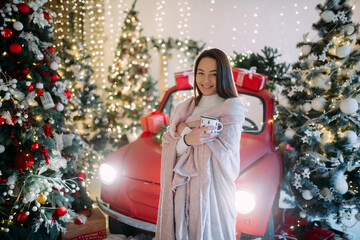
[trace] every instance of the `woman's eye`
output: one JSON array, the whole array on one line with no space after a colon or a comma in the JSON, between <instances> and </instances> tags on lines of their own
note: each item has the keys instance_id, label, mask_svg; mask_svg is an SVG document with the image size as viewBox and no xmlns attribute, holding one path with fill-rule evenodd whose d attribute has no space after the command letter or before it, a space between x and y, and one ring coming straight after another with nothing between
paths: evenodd
<instances>
[{"instance_id":1,"label":"woman's eye","mask_svg":"<svg viewBox=\"0 0 360 240\"><path fill-rule=\"evenodd\" d=\"M203 75L203 72L198 72L198 75Z\"/></svg>"},{"instance_id":2,"label":"woman's eye","mask_svg":"<svg viewBox=\"0 0 360 240\"><path fill-rule=\"evenodd\" d=\"M212 76L216 76L218 74L214 73L212 74L210 75Z\"/></svg>"}]
</instances>

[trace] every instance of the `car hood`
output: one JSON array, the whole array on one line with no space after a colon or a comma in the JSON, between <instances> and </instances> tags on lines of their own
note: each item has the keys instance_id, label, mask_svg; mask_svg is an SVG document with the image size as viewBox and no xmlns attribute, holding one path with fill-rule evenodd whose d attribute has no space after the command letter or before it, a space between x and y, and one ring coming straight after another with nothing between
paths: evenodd
<instances>
[{"instance_id":1,"label":"car hood","mask_svg":"<svg viewBox=\"0 0 360 240\"><path fill-rule=\"evenodd\" d=\"M154 135L150 135L143 138L139 138L135 141L129 144L127 151L122 160L122 172L125 177L155 183L160 183L161 154L162 149L159 143L154 139ZM248 134L243 134L241 141L240 153L241 163L241 171L244 170L266 154L271 151L269 145L259 140L259 137Z\"/></svg>"}]
</instances>

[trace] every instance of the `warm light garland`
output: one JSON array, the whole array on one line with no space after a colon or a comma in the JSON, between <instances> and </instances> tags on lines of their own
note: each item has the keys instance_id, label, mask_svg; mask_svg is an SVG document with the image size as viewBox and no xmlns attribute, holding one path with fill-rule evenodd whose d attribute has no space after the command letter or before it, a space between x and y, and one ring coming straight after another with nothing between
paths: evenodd
<instances>
[{"instance_id":1,"label":"warm light garland","mask_svg":"<svg viewBox=\"0 0 360 240\"><path fill-rule=\"evenodd\" d=\"M104 30L104 0L99 0L95 2L93 1L86 1L85 4L86 13L85 24L85 28L88 31L84 31L84 41L87 48L91 55L92 59L90 63L91 66L94 71L92 78L92 80L98 83L102 82L106 77L104 62L104 37L105 39Z\"/></svg>"}]
</instances>

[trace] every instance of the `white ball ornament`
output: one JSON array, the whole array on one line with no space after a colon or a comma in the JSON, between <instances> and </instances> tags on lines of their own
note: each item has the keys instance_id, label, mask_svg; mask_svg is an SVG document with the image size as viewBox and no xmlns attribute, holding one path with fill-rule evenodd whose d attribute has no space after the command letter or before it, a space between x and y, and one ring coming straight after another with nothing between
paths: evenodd
<instances>
[{"instance_id":1,"label":"white ball ornament","mask_svg":"<svg viewBox=\"0 0 360 240\"><path fill-rule=\"evenodd\" d=\"M306 44L307 45L303 45L301 48L301 51L302 55L308 55L311 51L311 46Z\"/></svg>"},{"instance_id":2,"label":"white ball ornament","mask_svg":"<svg viewBox=\"0 0 360 240\"><path fill-rule=\"evenodd\" d=\"M23 30L23 24L22 23L17 21L18 22L14 22L13 27L15 30L19 31Z\"/></svg>"},{"instance_id":3,"label":"white ball ornament","mask_svg":"<svg viewBox=\"0 0 360 240\"><path fill-rule=\"evenodd\" d=\"M311 105L312 109L316 110L317 111L323 111L325 108L326 103L327 103L326 99L325 99L322 97L317 97L312 100Z\"/></svg>"},{"instance_id":4,"label":"white ball ornament","mask_svg":"<svg viewBox=\"0 0 360 240\"><path fill-rule=\"evenodd\" d=\"M302 197L306 200L310 200L314 197L313 196L310 190L304 190L302 193Z\"/></svg>"},{"instance_id":5,"label":"white ball ornament","mask_svg":"<svg viewBox=\"0 0 360 240\"><path fill-rule=\"evenodd\" d=\"M341 172L340 172L336 174L335 175L333 179L334 181L334 187L337 192L341 194L345 194L348 190L348 183L346 181L344 174Z\"/></svg>"},{"instance_id":6,"label":"white ball ornament","mask_svg":"<svg viewBox=\"0 0 360 240\"><path fill-rule=\"evenodd\" d=\"M355 214L355 218L359 223L360 221L360 212L359 212Z\"/></svg>"},{"instance_id":7,"label":"white ball ornament","mask_svg":"<svg viewBox=\"0 0 360 240\"><path fill-rule=\"evenodd\" d=\"M359 103L360 103L360 94L358 94L355 96L355 100Z\"/></svg>"},{"instance_id":8,"label":"white ball ornament","mask_svg":"<svg viewBox=\"0 0 360 240\"><path fill-rule=\"evenodd\" d=\"M289 127L288 127L285 132L285 137L289 138L287 139L292 139L295 134L295 131Z\"/></svg>"},{"instance_id":9,"label":"white ball ornament","mask_svg":"<svg viewBox=\"0 0 360 240\"><path fill-rule=\"evenodd\" d=\"M289 107L290 109L291 105L288 98L287 97L283 97L279 102L280 105L288 109Z\"/></svg>"},{"instance_id":10,"label":"white ball ornament","mask_svg":"<svg viewBox=\"0 0 360 240\"><path fill-rule=\"evenodd\" d=\"M354 131L350 130L348 132L347 130L344 134L344 135L347 139L350 144L352 144L356 142L357 138L358 138L356 133Z\"/></svg>"},{"instance_id":11,"label":"white ball ornament","mask_svg":"<svg viewBox=\"0 0 360 240\"><path fill-rule=\"evenodd\" d=\"M41 60L45 57L44 56L42 53L38 53L36 56L36 59L40 61Z\"/></svg>"},{"instance_id":12,"label":"white ball ornament","mask_svg":"<svg viewBox=\"0 0 360 240\"><path fill-rule=\"evenodd\" d=\"M53 62L50 64L50 68L55 71L58 70L59 67L58 64L59 63Z\"/></svg>"},{"instance_id":13,"label":"white ball ornament","mask_svg":"<svg viewBox=\"0 0 360 240\"><path fill-rule=\"evenodd\" d=\"M327 11L322 12L320 16L322 20L323 20L327 23L331 22L334 16L335 16L334 12L330 10L325 10Z\"/></svg>"},{"instance_id":14,"label":"white ball ornament","mask_svg":"<svg viewBox=\"0 0 360 240\"><path fill-rule=\"evenodd\" d=\"M357 112L358 108L358 101L353 98L349 98L342 100L340 103L340 109L343 113L348 114L352 114L356 112Z\"/></svg>"},{"instance_id":15,"label":"white ball ornament","mask_svg":"<svg viewBox=\"0 0 360 240\"><path fill-rule=\"evenodd\" d=\"M3 153L5 150L5 146L0 144L0 153Z\"/></svg>"},{"instance_id":16,"label":"white ball ornament","mask_svg":"<svg viewBox=\"0 0 360 240\"><path fill-rule=\"evenodd\" d=\"M306 215L305 211L301 211L299 215L300 217L304 219L305 217L306 219Z\"/></svg>"},{"instance_id":17,"label":"white ball ornament","mask_svg":"<svg viewBox=\"0 0 360 240\"><path fill-rule=\"evenodd\" d=\"M39 209L35 206L33 206L32 208L32 212L33 210L34 212L38 210Z\"/></svg>"},{"instance_id":18,"label":"white ball ornament","mask_svg":"<svg viewBox=\"0 0 360 240\"><path fill-rule=\"evenodd\" d=\"M345 25L344 28L345 32L347 35L351 35L354 31L355 29L353 25L351 24L347 24L349 25Z\"/></svg>"},{"instance_id":19,"label":"white ball ornament","mask_svg":"<svg viewBox=\"0 0 360 240\"><path fill-rule=\"evenodd\" d=\"M336 54L339 58L343 58L347 57L350 53L351 50L349 46L347 45L343 45L339 46L336 50Z\"/></svg>"},{"instance_id":20,"label":"white ball ornament","mask_svg":"<svg viewBox=\"0 0 360 240\"><path fill-rule=\"evenodd\" d=\"M60 103L56 106L56 109L61 112L62 111L64 110L64 105Z\"/></svg>"}]
</instances>

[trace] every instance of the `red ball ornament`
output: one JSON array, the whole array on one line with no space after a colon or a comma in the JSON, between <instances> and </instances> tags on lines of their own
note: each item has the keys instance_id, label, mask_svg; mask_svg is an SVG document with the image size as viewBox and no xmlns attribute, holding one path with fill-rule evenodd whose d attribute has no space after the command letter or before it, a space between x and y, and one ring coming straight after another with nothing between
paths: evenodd
<instances>
[{"instance_id":1,"label":"red ball ornament","mask_svg":"<svg viewBox=\"0 0 360 240\"><path fill-rule=\"evenodd\" d=\"M6 123L6 120L4 118L0 117L0 125L2 125Z\"/></svg>"},{"instance_id":2,"label":"red ball ornament","mask_svg":"<svg viewBox=\"0 0 360 240\"><path fill-rule=\"evenodd\" d=\"M45 135L47 136L51 136L52 135L52 131L51 126L50 124L47 124L43 126L43 130Z\"/></svg>"},{"instance_id":3,"label":"red ball ornament","mask_svg":"<svg viewBox=\"0 0 360 240\"><path fill-rule=\"evenodd\" d=\"M25 75L29 74L29 69L24 69L23 68L22 73Z\"/></svg>"},{"instance_id":4,"label":"red ball ornament","mask_svg":"<svg viewBox=\"0 0 360 240\"><path fill-rule=\"evenodd\" d=\"M75 219L75 223L79 225L82 225L83 224L80 219Z\"/></svg>"},{"instance_id":5,"label":"red ball ornament","mask_svg":"<svg viewBox=\"0 0 360 240\"><path fill-rule=\"evenodd\" d=\"M31 148L35 150L39 148L39 144L37 142L33 142L31 145Z\"/></svg>"},{"instance_id":6,"label":"red ball ornament","mask_svg":"<svg viewBox=\"0 0 360 240\"><path fill-rule=\"evenodd\" d=\"M21 212L18 214L17 213L16 219L18 222L23 223L27 220L28 216L26 213L26 212L23 211Z\"/></svg>"},{"instance_id":7,"label":"red ball ornament","mask_svg":"<svg viewBox=\"0 0 360 240\"><path fill-rule=\"evenodd\" d=\"M50 17L49 13L45 11L43 11L44 17L48 22L50 18Z\"/></svg>"},{"instance_id":8,"label":"red ball ornament","mask_svg":"<svg viewBox=\"0 0 360 240\"><path fill-rule=\"evenodd\" d=\"M52 82L56 82L57 80L58 79L56 74L52 75L51 76Z\"/></svg>"},{"instance_id":9,"label":"red ball ornament","mask_svg":"<svg viewBox=\"0 0 360 240\"><path fill-rule=\"evenodd\" d=\"M21 13L27 14L29 11L29 6L23 3L21 3L17 5L18 8Z\"/></svg>"},{"instance_id":10,"label":"red ball ornament","mask_svg":"<svg viewBox=\"0 0 360 240\"><path fill-rule=\"evenodd\" d=\"M52 46L51 46L47 49L50 51L54 51L56 49Z\"/></svg>"},{"instance_id":11,"label":"red ball ornament","mask_svg":"<svg viewBox=\"0 0 360 240\"><path fill-rule=\"evenodd\" d=\"M86 178L86 174L82 172L80 172L77 176L77 177L80 181L84 181Z\"/></svg>"},{"instance_id":12,"label":"red ball ornament","mask_svg":"<svg viewBox=\"0 0 360 240\"><path fill-rule=\"evenodd\" d=\"M20 152L18 152L15 157L14 161L15 165L16 168L20 170L21 169L26 169L31 167L34 163L34 156L30 151L26 150Z\"/></svg>"},{"instance_id":13,"label":"red ball ornament","mask_svg":"<svg viewBox=\"0 0 360 240\"><path fill-rule=\"evenodd\" d=\"M6 29L1 30L1 36L5 37L3 38L8 38L12 36L13 34L12 30L8 28L4 28Z\"/></svg>"},{"instance_id":14,"label":"red ball ornament","mask_svg":"<svg viewBox=\"0 0 360 240\"><path fill-rule=\"evenodd\" d=\"M26 88L27 90L31 92L32 91L34 90L34 86L32 84Z\"/></svg>"},{"instance_id":15,"label":"red ball ornament","mask_svg":"<svg viewBox=\"0 0 360 240\"><path fill-rule=\"evenodd\" d=\"M60 216L64 216L67 212L67 208L64 206L61 207L56 209L56 215Z\"/></svg>"},{"instance_id":16,"label":"red ball ornament","mask_svg":"<svg viewBox=\"0 0 360 240\"><path fill-rule=\"evenodd\" d=\"M71 97L71 92L68 90L64 90L64 93L69 100Z\"/></svg>"},{"instance_id":17,"label":"red ball ornament","mask_svg":"<svg viewBox=\"0 0 360 240\"><path fill-rule=\"evenodd\" d=\"M76 220L75 218L75 223L79 225L81 225L85 223L86 223L87 218L84 214L80 214Z\"/></svg>"},{"instance_id":18,"label":"red ball ornament","mask_svg":"<svg viewBox=\"0 0 360 240\"><path fill-rule=\"evenodd\" d=\"M10 52L17 54L21 52L22 50L22 48L20 44L16 43L12 43L9 48Z\"/></svg>"}]
</instances>

